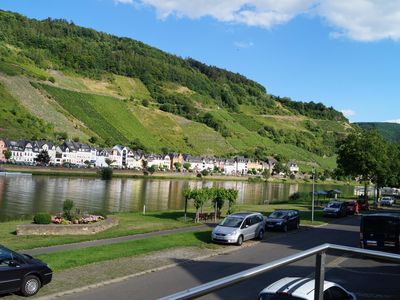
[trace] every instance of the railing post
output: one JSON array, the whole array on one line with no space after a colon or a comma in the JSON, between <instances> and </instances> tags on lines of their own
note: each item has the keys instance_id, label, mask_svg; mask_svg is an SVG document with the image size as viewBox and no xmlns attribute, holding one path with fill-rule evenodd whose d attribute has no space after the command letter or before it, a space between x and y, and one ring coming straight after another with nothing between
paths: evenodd
<instances>
[{"instance_id":1,"label":"railing post","mask_svg":"<svg viewBox=\"0 0 400 300\"><path fill-rule=\"evenodd\" d=\"M316 257L315 285L314 294L314 300L323 300L324 284L325 272L326 252L324 251L322 252L318 253L317 252Z\"/></svg>"}]
</instances>

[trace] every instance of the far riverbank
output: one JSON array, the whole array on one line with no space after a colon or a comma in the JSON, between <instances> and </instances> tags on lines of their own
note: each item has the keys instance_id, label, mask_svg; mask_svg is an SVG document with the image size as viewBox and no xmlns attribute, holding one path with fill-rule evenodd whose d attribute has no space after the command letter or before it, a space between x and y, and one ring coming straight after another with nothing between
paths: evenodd
<instances>
[{"instance_id":1,"label":"far riverbank","mask_svg":"<svg viewBox=\"0 0 400 300\"><path fill-rule=\"evenodd\" d=\"M195 173L185 172L156 172L151 175L144 175L143 172L135 170L123 170L113 169L113 177L118 178L132 178L143 179L147 178L164 179L200 180L231 181L254 181L254 183L260 183L265 181L261 176L247 175L234 176L228 175L210 175L199 177L197 177ZM11 165L5 164L0 167L0 171L30 173L36 176L54 176L77 177L89 177L94 178L99 177L95 168L75 168L53 167L25 166ZM293 179L278 177L270 177L267 181L273 183L308 184L312 184L312 180L306 179ZM332 180L321 181L316 179L315 183L319 185L349 185L353 186L357 185L357 182L347 182Z\"/></svg>"}]
</instances>

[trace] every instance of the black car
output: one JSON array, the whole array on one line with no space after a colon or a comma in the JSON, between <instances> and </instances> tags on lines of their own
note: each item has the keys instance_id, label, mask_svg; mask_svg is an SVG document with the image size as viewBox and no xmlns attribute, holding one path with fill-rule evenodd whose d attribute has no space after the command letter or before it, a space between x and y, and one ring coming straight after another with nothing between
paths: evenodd
<instances>
[{"instance_id":1,"label":"black car","mask_svg":"<svg viewBox=\"0 0 400 300\"><path fill-rule=\"evenodd\" d=\"M299 229L300 225L300 221L299 212L296 210L276 210L268 216L266 222L265 229L268 230L277 229L281 230L285 232L289 229L292 228Z\"/></svg>"},{"instance_id":2,"label":"black car","mask_svg":"<svg viewBox=\"0 0 400 300\"><path fill-rule=\"evenodd\" d=\"M51 282L52 278L52 271L45 263L26 254L19 254L5 247L0 245L0 294L18 292L25 296L31 296L37 293L42 286Z\"/></svg>"},{"instance_id":3,"label":"black car","mask_svg":"<svg viewBox=\"0 0 400 300\"><path fill-rule=\"evenodd\" d=\"M345 202L339 201L333 200L335 201L330 201L323 210L323 215L326 216L343 217L347 215L347 206Z\"/></svg>"}]
</instances>

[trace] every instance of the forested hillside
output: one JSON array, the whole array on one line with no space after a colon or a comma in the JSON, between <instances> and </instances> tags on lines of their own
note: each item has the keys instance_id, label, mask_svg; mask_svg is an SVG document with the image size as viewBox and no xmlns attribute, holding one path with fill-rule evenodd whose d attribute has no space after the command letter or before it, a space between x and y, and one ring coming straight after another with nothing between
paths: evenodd
<instances>
[{"instance_id":1,"label":"forested hillside","mask_svg":"<svg viewBox=\"0 0 400 300\"><path fill-rule=\"evenodd\" d=\"M360 123L355 123L363 129L377 129L383 137L385 137L387 140L396 142L400 142L400 124L395 123L381 122L364 122Z\"/></svg>"},{"instance_id":2,"label":"forested hillside","mask_svg":"<svg viewBox=\"0 0 400 300\"><path fill-rule=\"evenodd\" d=\"M41 122L38 126L45 127L41 134L25 130L13 132L5 127L0 129L0 135L25 138L48 136L77 138L86 141L90 139L101 145L123 143L153 151L166 150L208 155L226 155L241 154L258 157L276 154L286 158L333 167L335 142L353 129L346 118L338 111L321 103L292 101L288 98L270 95L263 86L243 76L213 66L209 66L190 58L180 58L131 39L118 37L77 26L64 20L33 20L14 13L0 11L0 80L17 107L22 107Z\"/></svg>"}]
</instances>

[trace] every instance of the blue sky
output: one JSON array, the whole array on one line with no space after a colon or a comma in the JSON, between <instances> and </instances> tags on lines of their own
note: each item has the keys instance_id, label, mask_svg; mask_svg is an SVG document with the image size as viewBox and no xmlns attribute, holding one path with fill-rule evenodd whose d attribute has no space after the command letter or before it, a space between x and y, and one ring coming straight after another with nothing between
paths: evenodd
<instances>
[{"instance_id":1,"label":"blue sky","mask_svg":"<svg viewBox=\"0 0 400 300\"><path fill-rule=\"evenodd\" d=\"M288 96L294 100L320 102L345 112L351 121L377 121L400 120L400 101L396 101L400 91L400 1L394 0L377 1L367 0L338 1L332 0L131 0L1 0L0 8L20 13L29 17L40 19L49 17L66 19L80 25L120 36L127 36L183 57L192 57L203 62L240 73L263 84L269 93L281 96Z\"/></svg>"}]
</instances>

